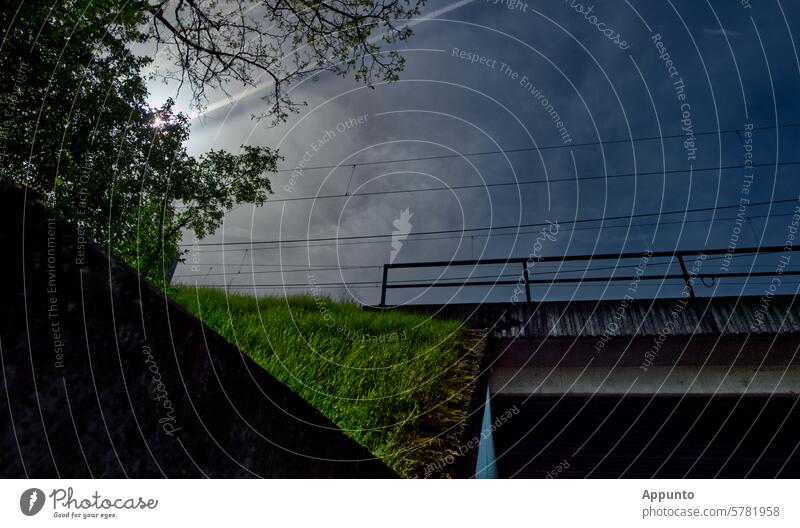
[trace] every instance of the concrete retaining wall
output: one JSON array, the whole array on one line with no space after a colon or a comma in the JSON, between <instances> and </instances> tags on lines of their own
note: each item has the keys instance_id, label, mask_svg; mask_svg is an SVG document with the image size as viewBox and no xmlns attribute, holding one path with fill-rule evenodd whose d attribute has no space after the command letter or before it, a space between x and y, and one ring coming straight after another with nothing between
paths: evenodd
<instances>
[{"instance_id":1,"label":"concrete retaining wall","mask_svg":"<svg viewBox=\"0 0 800 528\"><path fill-rule=\"evenodd\" d=\"M139 278L136 273L79 236L74 228L50 213L32 194L5 182L0 182L0 246L3 250L0 314L0 357L4 374L0 410L0 477L250 477L392 477L394 473L305 402L207 327Z\"/></svg>"}]
</instances>

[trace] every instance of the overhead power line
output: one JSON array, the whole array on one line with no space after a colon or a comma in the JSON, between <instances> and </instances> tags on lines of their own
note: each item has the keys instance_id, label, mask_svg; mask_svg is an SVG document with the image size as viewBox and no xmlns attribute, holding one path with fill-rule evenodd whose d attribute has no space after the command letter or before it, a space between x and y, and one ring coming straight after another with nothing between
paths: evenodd
<instances>
[{"instance_id":1,"label":"overhead power line","mask_svg":"<svg viewBox=\"0 0 800 528\"><path fill-rule=\"evenodd\" d=\"M293 273L302 272L327 271L346 271L366 269L380 269L381 265L366 266L352 266L330 267L322 267L299 269L293 269L289 268L283 269L261 271L251 270L247 271L231 272L200 273L194 274L174 275L174 278L201 277L212 276L224 276L242 274L248 275L255 274Z\"/></svg>"},{"instance_id":2,"label":"overhead power line","mask_svg":"<svg viewBox=\"0 0 800 528\"><path fill-rule=\"evenodd\" d=\"M740 203L728 205L633 214L559 221L555 222L541 222L512 225L426 231L407 234L409 237L414 236L459 233L469 233L474 232L535 227L545 227L552 223L571 225L594 222L600 222L680 214L690 214L736 208L741 207ZM192 247L205 246L251 246L255 244L281 244L329 241L336 241L391 238L393 234L354 235L297 239L250 241L214 242L192 243L184 243L179 245ZM750 202L747 207L754 207L787 203L798 203L797 197L789 199L774 200L759 202Z\"/></svg>"},{"instance_id":3,"label":"overhead power line","mask_svg":"<svg viewBox=\"0 0 800 528\"><path fill-rule=\"evenodd\" d=\"M670 139L685 138L685 133L668 135L650 136L578 143L566 145L562 143L542 146L519 147L508 149L491 150L466 153L435 155L384 160L367 161L355 163L343 163L328 165L321 165L303 168L300 170L318 170L387 164L418 161L424 161L453 158L473 157L534 151L539 151L626 143ZM745 131L741 128L696 132L695 136L719 135L730 134ZM752 128L753 131L800 127L800 123L787 123L789 124L765 125ZM277 173L292 172L298 168L283 168L273 171Z\"/></svg>"},{"instance_id":4,"label":"overhead power line","mask_svg":"<svg viewBox=\"0 0 800 528\"><path fill-rule=\"evenodd\" d=\"M539 184L568 183L636 177L640 176L669 175L687 173L722 171L744 169L744 165L729 165L724 166L697 168L638 172L580 177L567 177L492 183L432 187L426 188L398 189L392 189L385 191L372 191L353 194L348 193L269 199L264 204L300 201L311 201L346 198L350 199L393 194L459 190L478 189ZM752 164L747 167L772 167L800 165L800 161L793 160L783 162Z\"/></svg>"},{"instance_id":5,"label":"overhead power line","mask_svg":"<svg viewBox=\"0 0 800 528\"><path fill-rule=\"evenodd\" d=\"M226 289L233 288L272 289L288 289L297 288L308 289L312 287L341 289L350 288L356 289L370 287L380 287L380 281L372 282L335 283L319 284L235 284L231 285L221 284L197 284L197 287ZM576 280L572 282L560 284L555 283L547 287L573 288L600 287L606 288L607 284L600 282L583 282ZM750 286L771 284L771 281L755 280L727 281L720 285L724 286L746 285ZM675 278L668 278L651 285L647 284L643 286L657 286L661 283L676 285L684 285L684 280ZM782 281L783 285L800 285L799 279L786 278ZM510 288L514 285L499 284L494 287L503 288ZM463 285L455 284L454 287ZM473 286L480 286L479 283Z\"/></svg>"},{"instance_id":6,"label":"overhead power line","mask_svg":"<svg viewBox=\"0 0 800 528\"><path fill-rule=\"evenodd\" d=\"M561 268L543 271L529 271L529 276L542 276L559 274L580 273L603 271L617 271L633 269L639 265L621 265L610 267L585 267ZM272 270L270 271L245 271L214 273L206 274L175 275L173 279L184 278L194 278L210 276L222 276L247 275L251 276L267 274L284 273L283 270ZM452 281L459 281L477 279L510 278L518 278L520 273L509 273L507 274L481 275L472 275L464 277L437 277L436 280L441 282ZM775 270L775 265L741 265L737 266L729 266L728 269L765 270ZM648 264L652 267L675 267L676 263L666 262ZM427 279L411 279L395 281L395 283L414 282ZM285 273L291 273L309 271L315 271L311 270L290 270ZM369 266L367 267L380 269L382 266ZM341 285L350 283L337 283ZM342 268L345 272L348 268ZM308 286L314 286L310 282Z\"/></svg>"},{"instance_id":7,"label":"overhead power line","mask_svg":"<svg viewBox=\"0 0 800 528\"><path fill-rule=\"evenodd\" d=\"M324 242L312 244L306 244L271 246L253 248L209 249L202 250L205 253L213 253L243 251L247 249L254 251L317 247L341 246L386 243L382 240L366 241ZM728 220L737 220L739 217L722 217L651 222L631 224L604 225L602 229L628 229L635 226L644 227L671 225L681 225L693 223L702 223L712 221L718 222ZM463 238L459 235L448 235L446 236L435 236L406 241L410 242L418 242L444 240L450 240ZM790 216L794 213L777 213L768 215L747 215L745 219L769 219ZM527 235L540 233L537 231L520 231L508 233L494 233L490 236L497 237ZM571 231L596 230L598 227L571 227L564 230ZM467 236L488 237L487 233ZM235 264L229 263L225 266L234 266ZM274 264L272 266L281 266ZM271 266L266 264L264 266Z\"/></svg>"}]
</instances>

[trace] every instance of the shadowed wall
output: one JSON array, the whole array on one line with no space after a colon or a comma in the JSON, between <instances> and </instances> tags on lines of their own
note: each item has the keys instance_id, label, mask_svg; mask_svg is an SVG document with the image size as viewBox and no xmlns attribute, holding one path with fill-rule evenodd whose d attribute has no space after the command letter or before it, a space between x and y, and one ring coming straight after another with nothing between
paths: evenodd
<instances>
[{"instance_id":1,"label":"shadowed wall","mask_svg":"<svg viewBox=\"0 0 800 528\"><path fill-rule=\"evenodd\" d=\"M46 210L33 193L0 181L1 246L3 250L0 316L0 356L4 375L0 420L0 475L4 477L250 477L392 477L394 473L305 402L218 335L139 278L136 273L78 235L77 230Z\"/></svg>"}]
</instances>

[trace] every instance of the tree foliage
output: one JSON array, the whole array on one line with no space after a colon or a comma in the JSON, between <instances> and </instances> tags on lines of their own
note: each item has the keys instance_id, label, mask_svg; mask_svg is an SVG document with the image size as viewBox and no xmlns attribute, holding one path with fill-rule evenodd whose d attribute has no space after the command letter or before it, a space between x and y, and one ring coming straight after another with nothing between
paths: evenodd
<instances>
[{"instance_id":1,"label":"tree foliage","mask_svg":"<svg viewBox=\"0 0 800 528\"><path fill-rule=\"evenodd\" d=\"M25 184L41 193L52 207L80 226L87 234L154 280L162 276L164 265L177 254L182 233L189 231L202 238L220 226L225 212L240 202L262 205L271 191L267 173L275 170L279 155L271 148L244 146L236 153L212 150L198 157L188 155L185 144L189 136L189 118L174 111L172 100L151 108L142 72L152 59L134 54L130 47L151 43L173 60L171 74L190 87L196 104L202 107L209 90L228 90L231 83L255 86L266 80L271 83L269 115L278 122L299 104L286 95L289 84L327 70L366 82L396 79L404 63L395 51L384 52L378 43L404 40L411 34L404 21L418 13L420 3L413 0L334 0L323 2L304 0L168 0L26 0L0 7L0 70L0 175Z\"/></svg>"},{"instance_id":2,"label":"tree foliage","mask_svg":"<svg viewBox=\"0 0 800 528\"><path fill-rule=\"evenodd\" d=\"M166 263L178 254L178 243L184 229L203 237L216 230L225 214L236 202L263 203L271 189L266 173L274 170L279 155L269 148L245 146L237 153L212 150L195 159L187 153L185 144L189 136L189 119L173 110L172 100L157 109L146 104L147 88L140 72L149 60L132 55L129 45L147 38L141 29L148 15L129 6L114 10L102 2L86 1L59 3L26 1L24 11L2 13L4 27L11 29L0 50L0 67L9 74L0 79L0 96L4 110L0 124L0 174L27 185L41 193L50 206L80 226L85 233L153 279L159 279Z\"/></svg>"}]
</instances>

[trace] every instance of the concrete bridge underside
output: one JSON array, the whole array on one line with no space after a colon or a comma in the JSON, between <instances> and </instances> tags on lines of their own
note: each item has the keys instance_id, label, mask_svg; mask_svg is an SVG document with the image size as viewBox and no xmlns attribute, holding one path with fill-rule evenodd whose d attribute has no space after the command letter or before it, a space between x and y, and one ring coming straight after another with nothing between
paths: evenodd
<instances>
[{"instance_id":1,"label":"concrete bridge underside","mask_svg":"<svg viewBox=\"0 0 800 528\"><path fill-rule=\"evenodd\" d=\"M621 301L476 305L415 308L468 321L469 327L487 329L489 403L495 426L493 432L494 468L498 477L562 478L615 477L800 477L800 310L792 297L775 297L766 302L762 298L672 299L634 301L621 307Z\"/></svg>"}]
</instances>

